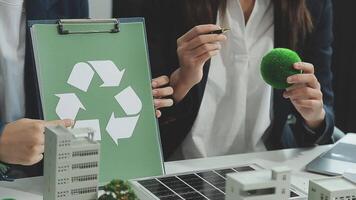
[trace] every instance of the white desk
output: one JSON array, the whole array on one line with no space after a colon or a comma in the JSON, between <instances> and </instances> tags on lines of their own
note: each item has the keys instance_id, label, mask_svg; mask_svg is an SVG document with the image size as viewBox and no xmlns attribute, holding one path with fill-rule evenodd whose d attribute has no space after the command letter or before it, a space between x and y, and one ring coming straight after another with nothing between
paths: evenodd
<instances>
[{"instance_id":1,"label":"white desk","mask_svg":"<svg viewBox=\"0 0 356 200\"><path fill-rule=\"evenodd\" d=\"M179 173L191 171L204 170L214 168L221 168L254 163L261 165L262 167L269 168L282 165L287 166L293 169L292 183L304 191L308 191L308 180L311 179L324 177L323 176L305 172L304 169L305 165L322 153L330 148L332 146L320 146L315 148L305 149L291 149L275 151L256 153L243 154L208 158L204 159L187 160L183 161L167 162L165 164L167 174ZM19 196L16 200L42 200L42 194L43 180L40 176L36 178L21 179L11 183L0 182L0 187L6 187L30 193L24 196ZM0 199L2 197L0 188Z\"/></svg>"}]
</instances>

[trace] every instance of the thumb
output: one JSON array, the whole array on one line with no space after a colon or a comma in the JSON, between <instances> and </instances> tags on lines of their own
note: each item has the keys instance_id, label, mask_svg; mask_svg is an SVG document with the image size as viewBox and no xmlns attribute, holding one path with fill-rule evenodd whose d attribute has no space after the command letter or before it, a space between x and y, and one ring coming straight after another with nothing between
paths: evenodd
<instances>
[{"instance_id":1,"label":"thumb","mask_svg":"<svg viewBox=\"0 0 356 200\"><path fill-rule=\"evenodd\" d=\"M47 126L49 125L56 126L60 125L58 126L70 127L74 125L74 120L69 119L66 119L62 120L58 120L46 122L45 126L46 125Z\"/></svg>"}]
</instances>

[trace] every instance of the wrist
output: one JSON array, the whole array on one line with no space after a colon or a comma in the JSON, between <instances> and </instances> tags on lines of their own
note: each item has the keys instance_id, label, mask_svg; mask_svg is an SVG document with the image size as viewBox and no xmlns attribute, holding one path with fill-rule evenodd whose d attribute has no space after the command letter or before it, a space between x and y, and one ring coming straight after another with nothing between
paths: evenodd
<instances>
[{"instance_id":1,"label":"wrist","mask_svg":"<svg viewBox=\"0 0 356 200\"><path fill-rule=\"evenodd\" d=\"M173 96L175 102L180 102L187 94L196 83L189 78L189 76L185 73L190 73L181 68L178 68L171 76L171 86L173 87L174 93L172 96Z\"/></svg>"},{"instance_id":2,"label":"wrist","mask_svg":"<svg viewBox=\"0 0 356 200\"><path fill-rule=\"evenodd\" d=\"M316 130L321 127L325 119L326 114L324 109L323 108L319 116L320 117L317 117L312 120L305 120L306 125L313 130Z\"/></svg>"},{"instance_id":3,"label":"wrist","mask_svg":"<svg viewBox=\"0 0 356 200\"><path fill-rule=\"evenodd\" d=\"M193 87L201 81L203 74L203 73L201 69L193 69L184 67L180 67L177 71L178 79L180 81L181 85L187 88L191 88Z\"/></svg>"}]
</instances>

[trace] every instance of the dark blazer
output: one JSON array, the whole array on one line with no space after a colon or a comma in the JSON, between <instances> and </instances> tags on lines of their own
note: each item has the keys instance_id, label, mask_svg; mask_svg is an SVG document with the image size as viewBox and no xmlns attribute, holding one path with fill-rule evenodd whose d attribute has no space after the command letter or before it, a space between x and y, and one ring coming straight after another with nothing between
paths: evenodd
<instances>
[{"instance_id":1,"label":"dark blazer","mask_svg":"<svg viewBox=\"0 0 356 200\"><path fill-rule=\"evenodd\" d=\"M66 19L73 19L88 18L89 13L88 2L87 0L42 0L38 1L33 1L26 3L26 8L27 20L43 20ZM42 112L40 104L40 99L39 91L37 85L37 80L35 68L33 58L32 48L28 28L27 37L26 55L25 68L25 75L26 109L26 117L36 119L42 119Z\"/></svg>"},{"instance_id":2,"label":"dark blazer","mask_svg":"<svg viewBox=\"0 0 356 200\"><path fill-rule=\"evenodd\" d=\"M325 121L322 128L316 131L312 131L307 128L300 114L296 111L291 102L282 98L283 90L273 90L273 111L274 118L269 131L263 138L266 147L270 150L293 147L305 147L312 146L316 144L323 144L330 143L334 125L334 116L332 107L333 103L332 80L332 74L330 69L332 50L331 46L332 42L332 5L330 0L307 0L307 4L313 18L314 30L307 38L304 43L300 43L298 52L305 62L309 62L314 64L317 77L321 85L326 115ZM176 40L191 28L185 25L183 7L183 1L152 0L147 2L145 14L146 18L149 41L151 63L153 76L165 75L169 75L178 68L179 64L176 52ZM210 63L209 62L204 65L204 75L202 81L190 90L187 96L183 100L172 108L163 111L163 116L160 121L161 135L164 154L166 159L176 150L190 131L195 120L200 107L208 76ZM277 9L275 9L275 47L288 47L288 37L286 25Z\"/></svg>"},{"instance_id":3,"label":"dark blazer","mask_svg":"<svg viewBox=\"0 0 356 200\"><path fill-rule=\"evenodd\" d=\"M47 20L51 19L82 18L88 18L88 4L87 0L39 0L35 1L26 1L26 10L27 20ZM37 82L36 72L34 62L29 30L27 32L26 47L25 70L25 75L26 113L26 118L38 119L42 119L42 113L40 103L40 97ZM41 175L43 170L42 167L42 163L29 167L11 165L11 171L12 175L18 178L20 177L24 177Z\"/></svg>"}]
</instances>

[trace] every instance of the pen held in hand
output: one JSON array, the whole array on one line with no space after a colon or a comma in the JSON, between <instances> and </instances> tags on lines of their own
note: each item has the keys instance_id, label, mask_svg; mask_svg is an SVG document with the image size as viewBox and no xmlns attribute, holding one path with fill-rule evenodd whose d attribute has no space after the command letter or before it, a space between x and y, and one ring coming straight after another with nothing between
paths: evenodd
<instances>
[{"instance_id":1,"label":"pen held in hand","mask_svg":"<svg viewBox=\"0 0 356 200\"><path fill-rule=\"evenodd\" d=\"M215 31L213 31L207 34L223 34L231 30L228 28L223 28Z\"/></svg>"}]
</instances>

